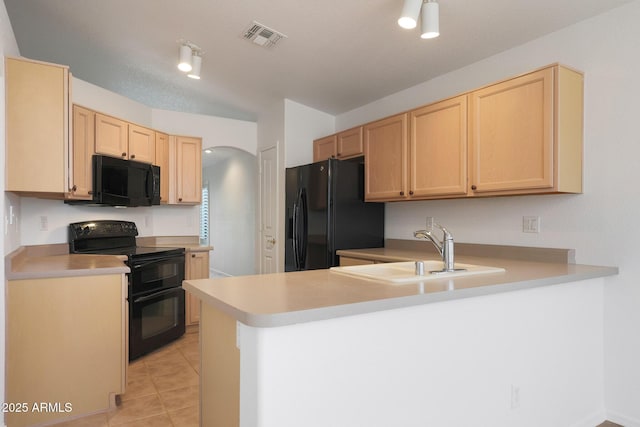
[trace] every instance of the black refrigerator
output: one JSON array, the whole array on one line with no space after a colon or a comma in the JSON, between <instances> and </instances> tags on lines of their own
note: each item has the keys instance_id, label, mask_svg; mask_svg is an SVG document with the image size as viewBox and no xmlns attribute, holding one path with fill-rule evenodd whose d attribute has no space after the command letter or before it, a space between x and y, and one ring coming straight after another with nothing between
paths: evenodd
<instances>
[{"instance_id":1,"label":"black refrigerator","mask_svg":"<svg viewBox=\"0 0 640 427\"><path fill-rule=\"evenodd\" d=\"M364 166L360 157L354 161L332 159L286 169L286 218L285 271L292 271L322 269L338 265L338 257L335 252L340 249L354 249L384 246L384 203L364 203Z\"/></svg>"}]
</instances>

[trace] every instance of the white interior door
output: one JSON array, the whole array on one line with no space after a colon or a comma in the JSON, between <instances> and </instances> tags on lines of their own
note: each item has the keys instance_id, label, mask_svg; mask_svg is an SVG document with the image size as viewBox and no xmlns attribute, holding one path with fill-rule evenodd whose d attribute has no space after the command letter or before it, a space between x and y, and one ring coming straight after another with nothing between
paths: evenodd
<instances>
[{"instance_id":1,"label":"white interior door","mask_svg":"<svg viewBox=\"0 0 640 427\"><path fill-rule=\"evenodd\" d=\"M278 226L277 203L278 199L277 176L277 147L273 146L264 150L260 151L260 218L260 239L261 243L260 248L260 270L261 274L274 273L278 271L278 243L277 239L278 233Z\"/></svg>"}]
</instances>

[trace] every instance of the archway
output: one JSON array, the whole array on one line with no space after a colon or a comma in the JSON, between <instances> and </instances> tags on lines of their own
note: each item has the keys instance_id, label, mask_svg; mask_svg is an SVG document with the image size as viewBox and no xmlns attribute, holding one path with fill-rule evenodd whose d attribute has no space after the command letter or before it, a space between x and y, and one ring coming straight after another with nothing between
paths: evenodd
<instances>
[{"instance_id":1,"label":"archway","mask_svg":"<svg viewBox=\"0 0 640 427\"><path fill-rule=\"evenodd\" d=\"M233 147L213 147L203 152L203 200L201 220L201 227L207 227L209 244L213 246L210 269L212 277L255 274L255 230L257 182L257 157L247 152Z\"/></svg>"}]
</instances>

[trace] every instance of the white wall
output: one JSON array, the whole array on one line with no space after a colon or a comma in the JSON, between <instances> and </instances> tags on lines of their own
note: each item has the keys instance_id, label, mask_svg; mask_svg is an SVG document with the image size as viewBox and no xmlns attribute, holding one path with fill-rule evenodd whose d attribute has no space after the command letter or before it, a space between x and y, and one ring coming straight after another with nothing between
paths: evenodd
<instances>
[{"instance_id":1,"label":"white wall","mask_svg":"<svg viewBox=\"0 0 640 427\"><path fill-rule=\"evenodd\" d=\"M197 136L202 137L203 143L203 149L218 146L228 146L238 148L255 155L257 151L257 123L211 116L154 109L152 113L152 127L174 135Z\"/></svg>"},{"instance_id":2,"label":"white wall","mask_svg":"<svg viewBox=\"0 0 640 427\"><path fill-rule=\"evenodd\" d=\"M637 185L640 180L638 122L640 111L637 95L640 91L640 44L640 0L622 7L385 98L337 117L337 130L343 129L443 98L558 61L585 72L584 194L496 198L486 199L388 203L386 210L386 238L412 239L412 230L423 228L426 216L433 216L450 230L457 241L551 247L575 248L577 262L582 263L620 266L620 275L605 282L605 400L610 419L625 425L640 426L640 340L637 333L640 322L640 288L637 284L640 271L638 243L640 235L637 219L640 215ZM540 215L542 229L540 234L521 233L523 215Z\"/></svg>"},{"instance_id":3,"label":"white wall","mask_svg":"<svg viewBox=\"0 0 640 427\"><path fill-rule=\"evenodd\" d=\"M285 99L285 121L284 125L285 131L285 163L286 167L296 166L311 163L313 159L311 147L313 140L335 132L335 120L334 116L328 114L287 99Z\"/></svg>"},{"instance_id":4,"label":"white wall","mask_svg":"<svg viewBox=\"0 0 640 427\"><path fill-rule=\"evenodd\" d=\"M244 374L241 379L241 426L276 427L340 427L363 426L371 427L480 426L503 427L594 427L606 419L602 402L603 360L602 313L603 279L585 281L481 297L444 302L274 328L254 328L239 324L241 368ZM512 404L512 388L518 389L518 398Z\"/></svg>"},{"instance_id":5,"label":"white wall","mask_svg":"<svg viewBox=\"0 0 640 427\"><path fill-rule=\"evenodd\" d=\"M87 82L74 77L72 81L71 90L72 102L80 105L100 112L106 114L125 119L142 126L152 127L152 110L145 105Z\"/></svg>"},{"instance_id":6,"label":"white wall","mask_svg":"<svg viewBox=\"0 0 640 427\"><path fill-rule=\"evenodd\" d=\"M255 249L256 235L255 230L257 191L256 185L257 179L257 163L256 156L234 148L213 148L213 156L218 152L224 152L224 158L210 165L206 165L203 170L203 182L209 185L209 219L210 241L214 248L210 255L210 268L213 275L231 276L255 274Z\"/></svg>"}]
</instances>

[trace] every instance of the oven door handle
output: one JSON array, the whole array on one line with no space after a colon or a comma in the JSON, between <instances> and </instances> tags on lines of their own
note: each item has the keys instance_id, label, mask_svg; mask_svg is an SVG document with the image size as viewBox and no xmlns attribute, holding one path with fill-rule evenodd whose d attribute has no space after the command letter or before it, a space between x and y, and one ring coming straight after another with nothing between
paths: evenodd
<instances>
[{"instance_id":1,"label":"oven door handle","mask_svg":"<svg viewBox=\"0 0 640 427\"><path fill-rule=\"evenodd\" d=\"M160 263L166 263L167 261L171 261L179 258L181 257L164 257L162 258L155 258L146 262L136 263L132 263L131 267L136 270Z\"/></svg>"},{"instance_id":2,"label":"oven door handle","mask_svg":"<svg viewBox=\"0 0 640 427\"><path fill-rule=\"evenodd\" d=\"M181 289L183 288L179 287L177 288L173 288L169 289L149 295L141 297L134 299L133 303L138 303L147 301L161 296L176 292L176 290L183 290Z\"/></svg>"}]
</instances>

